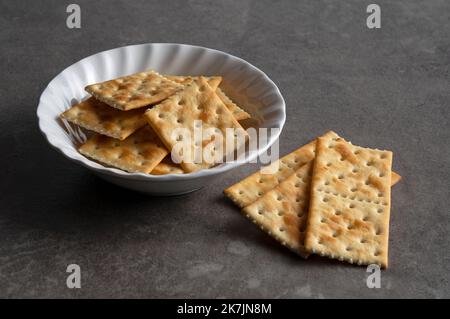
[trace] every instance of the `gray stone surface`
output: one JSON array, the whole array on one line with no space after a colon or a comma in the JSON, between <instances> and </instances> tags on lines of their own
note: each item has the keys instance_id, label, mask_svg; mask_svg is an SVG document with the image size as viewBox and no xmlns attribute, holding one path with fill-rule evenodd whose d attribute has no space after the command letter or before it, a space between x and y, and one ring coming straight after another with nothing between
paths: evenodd
<instances>
[{"instance_id":1,"label":"gray stone surface","mask_svg":"<svg viewBox=\"0 0 450 319\"><path fill-rule=\"evenodd\" d=\"M65 1L12 1L0 0L0 109L1 145L0 168L0 297L275 297L279 298L318 297L450 297L449 273L450 121L450 36L450 1L376 1L382 7L382 29L369 31L365 25L367 1L81 1L82 27L79 31L65 28ZM71 64L88 55L113 47L146 42L167 42L186 43L215 48L242 57L265 71L280 87L287 104L288 119L280 141L281 153L286 153L330 129L360 145L394 150L394 169L405 177L393 190L390 247L390 269L382 272L382 289L367 289L365 269L315 257L305 262L280 246L242 216L236 208L222 196L222 189L256 170L256 165L246 165L218 179L206 189L189 195L171 198L148 197L113 186L95 177L83 168L66 160L48 146L38 130L35 112L40 94L52 77ZM72 263L80 264L82 271L82 289L66 289L66 266Z\"/></svg>"}]
</instances>

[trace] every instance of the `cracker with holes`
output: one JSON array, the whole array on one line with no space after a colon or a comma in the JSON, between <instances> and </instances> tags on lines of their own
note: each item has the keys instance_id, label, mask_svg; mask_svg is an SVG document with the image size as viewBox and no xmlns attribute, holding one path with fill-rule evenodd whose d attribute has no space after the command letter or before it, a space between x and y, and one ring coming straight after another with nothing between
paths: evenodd
<instances>
[{"instance_id":1,"label":"cracker with holes","mask_svg":"<svg viewBox=\"0 0 450 319\"><path fill-rule=\"evenodd\" d=\"M223 160L223 156L233 152L244 144L248 135L208 84L205 78L201 77L194 81L183 90L173 95L153 108L146 111L147 120L166 146L171 151L178 145L188 144L188 150L184 153L175 149L172 153L172 158L175 158L175 162L179 163L185 172L192 172L211 167ZM225 148L228 143L222 143L222 150L215 149L217 135L226 136L226 130L231 128L234 133L232 147ZM194 138L200 122L203 134L197 142ZM193 156L200 153L200 159ZM189 133L189 137L181 134L181 133ZM204 132L218 133L209 135ZM217 158L216 154L224 155ZM189 141L183 140L188 137Z\"/></svg>"},{"instance_id":2,"label":"cracker with holes","mask_svg":"<svg viewBox=\"0 0 450 319\"><path fill-rule=\"evenodd\" d=\"M386 268L388 264L388 240L390 209L390 197L392 152L357 147L337 136L318 139L311 188L311 195L305 244L307 250L320 255L359 264L378 264Z\"/></svg>"},{"instance_id":3,"label":"cracker with holes","mask_svg":"<svg viewBox=\"0 0 450 319\"><path fill-rule=\"evenodd\" d=\"M89 85L84 89L91 94L97 99L115 108L125 111L143 107L157 103L165 99L183 88L183 85L170 80L153 71L146 71L104 82Z\"/></svg>"},{"instance_id":4,"label":"cracker with holes","mask_svg":"<svg viewBox=\"0 0 450 319\"><path fill-rule=\"evenodd\" d=\"M217 76L215 77L207 77L209 85L215 90L217 95L231 112L235 118L239 121L251 118L250 114L245 111L237 105L227 96L223 90L218 87L219 83L220 83L222 78ZM175 82L180 83L184 85L187 85L191 83L199 77L185 76L167 76L165 77ZM219 82L217 78L220 78Z\"/></svg>"},{"instance_id":5,"label":"cracker with holes","mask_svg":"<svg viewBox=\"0 0 450 319\"><path fill-rule=\"evenodd\" d=\"M279 168L275 174L263 174L260 170L251 175L239 182L231 186L224 190L225 195L231 199L237 205L242 208L254 202L263 195L263 194L272 189L306 163L314 159L315 149L315 140L286 155L270 165L275 169ZM330 136L335 133L329 132L323 136Z\"/></svg>"},{"instance_id":6,"label":"cracker with holes","mask_svg":"<svg viewBox=\"0 0 450 319\"><path fill-rule=\"evenodd\" d=\"M146 121L143 115L145 110L141 109L133 110L124 112L111 107L108 105L92 97L91 97L86 100L72 107L61 114L61 118L65 119L86 129L108 136L118 139L123 140L126 138L138 129L146 125Z\"/></svg>"},{"instance_id":7,"label":"cracker with holes","mask_svg":"<svg viewBox=\"0 0 450 319\"><path fill-rule=\"evenodd\" d=\"M225 191L228 196L235 199L238 205L242 205L245 201L252 201L252 203L243 208L242 212L255 223L270 235L295 252L305 258L310 254L305 248L304 243L306 224L309 208L311 176L313 161L305 162L296 161L301 166L286 178L284 176L288 171L281 169L274 176L278 177L279 184L270 190L266 191L260 189L259 193L255 194L249 191L255 184L252 176L239 183L234 185ZM280 160L285 163L289 161L294 153L298 156L303 152L298 151L311 151L311 144L315 145L315 141L306 145L294 152L287 155ZM338 136L333 132L329 132L322 137L333 138ZM394 185L394 177L397 182L400 178L399 174L392 173L392 182ZM254 174L257 178L261 176L259 172ZM312 151L312 155L314 158L314 152Z\"/></svg>"},{"instance_id":8,"label":"cracker with holes","mask_svg":"<svg viewBox=\"0 0 450 319\"><path fill-rule=\"evenodd\" d=\"M286 155L277 161L271 164L274 168L279 168L275 174L263 174L260 170L224 190L224 194L229 198L237 205L242 208L254 202L268 191L272 189L303 165L314 159L315 155L316 140L315 140ZM392 171L392 186L401 180L401 176ZM337 137L336 133L330 131L321 137L328 138Z\"/></svg>"},{"instance_id":9,"label":"cracker with holes","mask_svg":"<svg viewBox=\"0 0 450 319\"><path fill-rule=\"evenodd\" d=\"M309 255L304 245L304 237L308 212L310 185L313 163L314 162L310 161L303 165L273 189L267 192L261 197L253 203L243 209L242 212L271 236L296 253L305 258Z\"/></svg>"},{"instance_id":10,"label":"cracker with holes","mask_svg":"<svg viewBox=\"0 0 450 319\"><path fill-rule=\"evenodd\" d=\"M104 164L130 172L150 173L164 158L169 153L152 129L147 125L130 136L126 139L122 141L113 138L98 134L93 135L88 141L79 148L80 153L95 160Z\"/></svg>"}]
</instances>

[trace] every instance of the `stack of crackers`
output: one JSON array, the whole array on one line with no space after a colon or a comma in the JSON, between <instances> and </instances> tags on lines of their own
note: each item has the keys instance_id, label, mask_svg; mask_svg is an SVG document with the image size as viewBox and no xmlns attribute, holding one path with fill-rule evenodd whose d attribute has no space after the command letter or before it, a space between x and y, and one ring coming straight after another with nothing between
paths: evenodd
<instances>
[{"instance_id":1,"label":"stack of crackers","mask_svg":"<svg viewBox=\"0 0 450 319\"><path fill-rule=\"evenodd\" d=\"M219 130L225 135L225 128L243 129L239 122L251 116L232 101L219 87L222 80L221 76L203 77L181 76L163 76L154 71L147 71L87 86L85 90L92 96L61 114L61 118L94 132L91 137L78 149L82 154L105 165L118 168L128 172L136 172L159 175L163 174L188 173L213 166L216 163L188 163L181 160L174 164L170 153L176 142L171 133L177 128L184 128L191 131L194 129L194 121L201 120L204 128L211 128ZM206 148L211 141L202 140L201 147Z\"/></svg>"},{"instance_id":2,"label":"stack of crackers","mask_svg":"<svg viewBox=\"0 0 450 319\"><path fill-rule=\"evenodd\" d=\"M225 190L224 194L240 207L243 213L270 235L299 255L306 259L311 253L360 265L377 264L384 268L388 267L388 241L391 195L390 188L402 178L391 170L392 162L392 152L359 147L351 144L333 132L328 133L271 164L277 171L273 174L264 174L259 171Z\"/></svg>"}]
</instances>

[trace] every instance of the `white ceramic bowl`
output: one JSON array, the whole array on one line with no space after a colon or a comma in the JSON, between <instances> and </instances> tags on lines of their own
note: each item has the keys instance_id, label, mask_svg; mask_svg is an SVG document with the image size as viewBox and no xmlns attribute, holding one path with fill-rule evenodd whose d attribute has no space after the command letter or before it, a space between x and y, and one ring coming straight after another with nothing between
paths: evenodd
<instances>
[{"instance_id":1,"label":"white ceramic bowl","mask_svg":"<svg viewBox=\"0 0 450 319\"><path fill-rule=\"evenodd\" d=\"M257 156L268 149L277 139L285 121L285 102L276 85L260 70L242 59L220 51L192 45L161 43L149 43L118 48L98 53L83 59L67 68L52 80L42 94L37 111L40 129L50 144L71 160L86 167L102 178L115 184L131 189L155 195L172 195L186 193L196 190L210 183L212 179L244 163L242 162L228 162L209 169L189 174L174 174L158 176L140 173L128 173L114 168L106 167L81 155L76 149L85 138L84 130L60 121L59 114L73 105L86 98L87 94L83 89L86 85L111 79L149 69L153 69L162 74L185 75L220 75L224 78L222 84L229 96L250 113L254 119L251 127L279 128L278 133L272 134L268 140L260 145L257 150L247 154L246 161L254 160Z\"/></svg>"}]
</instances>

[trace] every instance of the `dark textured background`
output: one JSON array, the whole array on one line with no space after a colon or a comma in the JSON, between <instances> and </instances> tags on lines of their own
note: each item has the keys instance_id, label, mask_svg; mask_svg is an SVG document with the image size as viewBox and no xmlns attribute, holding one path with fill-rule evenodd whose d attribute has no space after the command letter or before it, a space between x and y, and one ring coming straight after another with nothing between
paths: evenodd
<instances>
[{"instance_id":1,"label":"dark textured background","mask_svg":"<svg viewBox=\"0 0 450 319\"><path fill-rule=\"evenodd\" d=\"M82 29L70 30L65 27L67 1L10 1L0 0L0 125L1 129L0 186L0 297L377 297L450 297L449 211L450 185L450 79L450 1L376 1L382 7L382 29L370 31L365 25L367 1L76 1L82 8ZM366 289L366 269L315 257L305 262L280 246L241 215L238 210L221 195L222 189L256 170L255 165L246 165L217 180L206 189L186 196L170 198L151 198L110 185L64 158L49 147L38 130L35 112L40 94L50 80L64 68L88 55L114 47L145 42L169 42L195 44L222 50L243 58L266 72L278 85L286 100L288 117L280 142L281 153L285 154L331 128L358 145L394 150L394 169L405 177L393 190L390 241L390 269L382 273L382 289ZM66 289L66 266L71 263L80 264L82 271L82 290Z\"/></svg>"}]
</instances>

